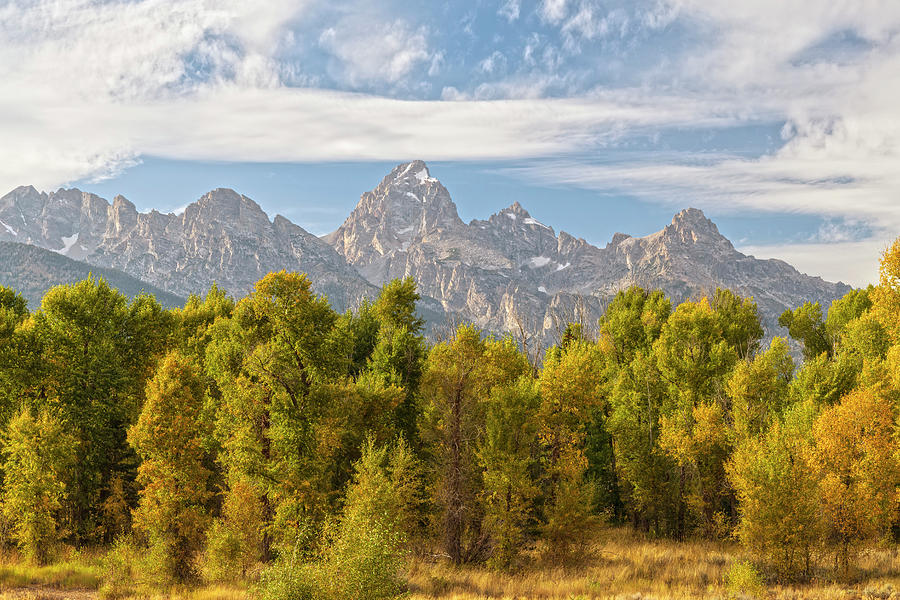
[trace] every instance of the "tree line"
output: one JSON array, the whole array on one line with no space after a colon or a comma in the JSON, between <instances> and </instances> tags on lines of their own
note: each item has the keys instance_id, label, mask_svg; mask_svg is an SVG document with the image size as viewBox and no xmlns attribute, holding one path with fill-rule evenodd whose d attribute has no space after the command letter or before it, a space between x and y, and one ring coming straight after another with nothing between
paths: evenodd
<instances>
[{"instance_id":1,"label":"tree line","mask_svg":"<svg viewBox=\"0 0 900 600\"><path fill-rule=\"evenodd\" d=\"M467 324L439 343L426 343L413 279L390 281L375 300L338 315L302 274L277 272L260 279L251 294L236 302L216 286L179 309L165 310L149 295L130 300L95 278L51 289L33 313L13 290L0 287L0 475L2 479L0 542L16 545L33 562L51 561L58 545L136 547L160 582L246 578L264 565L259 590L270 598L389 597L402 589L402 560L408 552L435 553L454 563L485 562L498 570L521 567L524 547L535 546L551 561L567 562L582 555L598 522L618 522L660 537L725 539L734 535L781 580L809 578L821 556L831 556L837 574L850 577L856 553L867 544L895 540L900 531L898 418L900 414L900 239L882 257L880 285L853 291L826 309L810 303L784 313L779 321L794 341L776 337L765 347L756 303L727 290L674 306L663 293L634 287L616 294L591 337L573 323L535 366L510 337L492 337ZM790 343L802 350L803 362L793 360Z\"/></svg>"}]
</instances>

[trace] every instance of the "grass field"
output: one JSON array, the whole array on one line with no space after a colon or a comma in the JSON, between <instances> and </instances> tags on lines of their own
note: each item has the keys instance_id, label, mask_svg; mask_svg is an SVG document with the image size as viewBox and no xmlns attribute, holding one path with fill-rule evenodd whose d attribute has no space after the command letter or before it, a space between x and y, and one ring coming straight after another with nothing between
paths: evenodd
<instances>
[{"instance_id":1,"label":"grass field","mask_svg":"<svg viewBox=\"0 0 900 600\"><path fill-rule=\"evenodd\" d=\"M544 566L537 549L532 550L523 567L514 573L499 573L484 568L471 566L456 568L439 559L412 558L408 566L409 592L404 596L409 600L539 599L544 600L617 599L639 600L660 599L770 598L787 600L900 599L900 555L896 548L872 549L861 553L854 583L838 582L830 578L829 557L821 557L820 576L809 583L793 586L762 583L762 588L726 586L726 573L734 563L749 559L737 545L699 541L682 543L647 539L626 529L612 528L599 531L583 562L565 568ZM54 566L30 567L19 563L14 555L4 556L0 571L0 597L41 600L91 600L99 597L100 579L99 553L74 554ZM173 589L165 594L136 591L134 598L165 597L182 600L244 600L251 597L246 588L235 586L198 586Z\"/></svg>"}]
</instances>

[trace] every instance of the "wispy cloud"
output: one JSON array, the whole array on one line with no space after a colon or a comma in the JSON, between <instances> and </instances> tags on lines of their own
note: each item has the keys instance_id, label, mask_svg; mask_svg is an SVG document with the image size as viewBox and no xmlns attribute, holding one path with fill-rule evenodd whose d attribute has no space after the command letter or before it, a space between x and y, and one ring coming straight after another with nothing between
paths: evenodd
<instances>
[{"instance_id":1,"label":"wispy cloud","mask_svg":"<svg viewBox=\"0 0 900 600\"><path fill-rule=\"evenodd\" d=\"M471 37L449 24L485 34L475 8L462 19L447 6L422 15L397 2L377 6L365 1L335 4L317 0L273 0L262 5L238 0L108 0L33 0L0 4L0 189L31 182L47 189L78 178L111 176L143 155L202 160L257 161L397 160L415 157L449 160L515 159L524 161L516 173L536 180L625 193L674 206L697 205L715 212L803 212L842 222L852 217L863 225L853 240L825 230L815 244L857 244L832 262L870 251L900 232L900 31L900 3L890 0L838 3L792 0L764 0L736 4L729 0L542 0L536 3L502 0L485 9L504 29L470 52ZM645 152L602 164L589 158L598 151L673 132L749 125L784 126L782 138L762 156L749 157L726 147L702 152ZM811 245L797 246L798 260L812 260Z\"/></svg>"}]
</instances>

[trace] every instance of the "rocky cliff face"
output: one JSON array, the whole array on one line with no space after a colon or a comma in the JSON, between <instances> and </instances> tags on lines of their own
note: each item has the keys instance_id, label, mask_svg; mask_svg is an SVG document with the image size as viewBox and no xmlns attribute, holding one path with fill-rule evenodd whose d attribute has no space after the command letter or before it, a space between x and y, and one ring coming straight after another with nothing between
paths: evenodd
<instances>
[{"instance_id":1,"label":"rocky cliff face","mask_svg":"<svg viewBox=\"0 0 900 600\"><path fill-rule=\"evenodd\" d=\"M619 233L602 249L535 220L518 202L484 220L463 223L448 192L420 160L396 166L372 191L363 194L356 208L336 231L319 239L280 215L271 220L254 201L229 189L215 189L187 207L183 214L138 213L133 204L120 195L111 202L78 190L61 190L48 194L23 186L0 198L0 240L33 244L98 266L115 268L181 296L204 292L214 281L239 297L249 292L255 282L270 271L283 269L307 272L317 292L325 293L338 309L354 306L363 297L377 295L377 287L393 278L411 276L419 282L423 312L435 324L452 315L493 331L528 332L551 343L570 319L594 325L613 294L632 285L663 289L677 302L725 287L756 299L769 334L778 332L777 315L808 300L829 304L851 288L803 275L781 260L759 260L741 254L698 209L680 211L663 230L640 239Z\"/></svg>"},{"instance_id":2,"label":"rocky cliff face","mask_svg":"<svg viewBox=\"0 0 900 600\"><path fill-rule=\"evenodd\" d=\"M372 192L365 193L354 211L338 230L324 238L372 283L378 285L394 277L414 276L419 282L421 292L439 300L446 311L456 313L491 331L531 330L545 338L553 338L569 319L595 323L607 301L617 292L632 285L664 289L676 302L709 293L723 286L757 300L767 329L774 333L779 313L809 300L827 303L845 294L851 288L801 274L781 260L758 260L741 254L698 209L683 209L663 230L640 239L617 233L605 248L599 248L535 220L518 202L486 219L463 224L445 188L431 176L423 162L417 161L396 167Z\"/></svg>"},{"instance_id":3,"label":"rocky cliff face","mask_svg":"<svg viewBox=\"0 0 900 600\"><path fill-rule=\"evenodd\" d=\"M317 292L326 294L338 310L354 306L361 297L374 295L375 290L328 245L280 215L272 221L254 201L229 189L213 190L186 208L183 214L139 213L131 202L119 195L110 203L96 196L75 190L61 190L48 194L28 188L18 188L0 199L0 241L12 241L36 245L97 266L114 268L180 296L204 292L215 282L237 296L249 294L255 282L271 271L286 270L307 272Z\"/></svg>"}]
</instances>

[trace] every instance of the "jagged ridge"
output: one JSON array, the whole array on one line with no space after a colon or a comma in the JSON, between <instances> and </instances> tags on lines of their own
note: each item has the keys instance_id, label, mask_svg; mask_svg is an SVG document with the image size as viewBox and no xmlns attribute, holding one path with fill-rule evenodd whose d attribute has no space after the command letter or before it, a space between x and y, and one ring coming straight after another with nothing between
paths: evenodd
<instances>
[{"instance_id":1,"label":"jagged ridge","mask_svg":"<svg viewBox=\"0 0 900 600\"><path fill-rule=\"evenodd\" d=\"M326 293L338 309L354 306L360 298L374 295L381 284L395 277L415 276L432 321L451 313L494 331L527 331L550 338L570 319L596 323L608 298L631 285L662 289L677 301L725 287L758 300L766 327L773 333L778 314L807 300L826 303L845 294L850 287L803 275L781 260L757 260L739 253L700 210L689 208L678 213L664 230L638 239L618 232L603 249L535 220L518 202L484 220L463 223L448 192L421 160L397 165L372 191L363 193L355 209L336 231L319 239L278 214L272 221L254 201L230 189L215 189L187 207L183 214L139 213L128 199L118 195L112 203L76 189L45 193L23 186L0 198L0 239L34 244L97 265L116 268L179 295L205 291L214 281L239 297L251 291L253 283L271 270L287 269L307 272L318 292Z\"/></svg>"}]
</instances>

